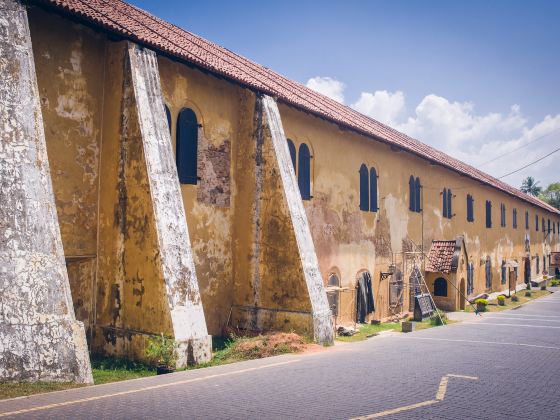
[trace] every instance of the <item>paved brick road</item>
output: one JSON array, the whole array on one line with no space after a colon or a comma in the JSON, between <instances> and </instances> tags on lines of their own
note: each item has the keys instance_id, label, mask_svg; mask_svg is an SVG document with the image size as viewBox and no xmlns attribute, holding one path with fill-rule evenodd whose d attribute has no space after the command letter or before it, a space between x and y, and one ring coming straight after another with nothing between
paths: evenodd
<instances>
[{"instance_id":1,"label":"paved brick road","mask_svg":"<svg viewBox=\"0 0 560 420\"><path fill-rule=\"evenodd\" d=\"M489 419L560 419L560 292L525 305L519 309L496 314L487 314L477 320L413 333L374 338L365 342L337 346L333 349L317 354L284 356L226 366L55 393L8 401L0 402L0 413L12 413L7 417L52 418L146 419L161 418L296 418L346 419L380 413L387 419L449 419L466 418ZM386 411L409 405L414 406L430 400L429 405L391 414ZM442 377L450 374L477 377L478 380L450 376L446 379L447 387L440 387ZM35 409L17 414L13 411Z\"/></svg>"}]
</instances>

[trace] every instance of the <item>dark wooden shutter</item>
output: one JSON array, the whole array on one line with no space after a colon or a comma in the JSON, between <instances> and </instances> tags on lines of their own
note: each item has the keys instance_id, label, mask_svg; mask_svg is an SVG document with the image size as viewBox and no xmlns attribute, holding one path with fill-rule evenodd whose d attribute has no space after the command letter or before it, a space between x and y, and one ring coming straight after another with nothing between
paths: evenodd
<instances>
[{"instance_id":1,"label":"dark wooden shutter","mask_svg":"<svg viewBox=\"0 0 560 420\"><path fill-rule=\"evenodd\" d=\"M377 212L378 208L378 198L377 183L378 179L376 169L371 167L370 171L369 188L369 195L370 203L369 210L372 212Z\"/></svg>"},{"instance_id":2,"label":"dark wooden shutter","mask_svg":"<svg viewBox=\"0 0 560 420\"><path fill-rule=\"evenodd\" d=\"M421 204L421 186L420 179L418 176L415 181L415 210L416 212L420 212L422 211Z\"/></svg>"},{"instance_id":3,"label":"dark wooden shutter","mask_svg":"<svg viewBox=\"0 0 560 420\"><path fill-rule=\"evenodd\" d=\"M177 168L180 182L183 184L197 184L198 177L197 172L198 131L198 124L196 115L193 110L189 108L185 108L178 114L177 131L177 139L176 150Z\"/></svg>"},{"instance_id":4,"label":"dark wooden shutter","mask_svg":"<svg viewBox=\"0 0 560 420\"><path fill-rule=\"evenodd\" d=\"M445 297L447 296L447 281L443 278L437 278L434 283L434 296L438 296Z\"/></svg>"},{"instance_id":5,"label":"dark wooden shutter","mask_svg":"<svg viewBox=\"0 0 560 420\"><path fill-rule=\"evenodd\" d=\"M287 139L288 146L291 159L294 170L294 173L296 170L296 149L294 144L291 139Z\"/></svg>"},{"instance_id":6,"label":"dark wooden shutter","mask_svg":"<svg viewBox=\"0 0 560 420\"><path fill-rule=\"evenodd\" d=\"M415 202L415 195L416 197L415 190L415 184L414 177L411 175L409 179L409 207L410 211L415 211L416 207Z\"/></svg>"},{"instance_id":7,"label":"dark wooden shutter","mask_svg":"<svg viewBox=\"0 0 560 420\"><path fill-rule=\"evenodd\" d=\"M171 135L171 113L169 107L166 105L164 105L165 112L167 120L169 131Z\"/></svg>"},{"instance_id":8,"label":"dark wooden shutter","mask_svg":"<svg viewBox=\"0 0 560 420\"><path fill-rule=\"evenodd\" d=\"M300 190L301 195L303 200L311 200L310 175L310 162L311 156L309 148L305 143L302 143L299 148L298 171L298 183Z\"/></svg>"},{"instance_id":9,"label":"dark wooden shutter","mask_svg":"<svg viewBox=\"0 0 560 420\"><path fill-rule=\"evenodd\" d=\"M447 210L448 218L450 218L451 219L453 215L452 210L452 193L451 189L448 189L447 194Z\"/></svg>"},{"instance_id":10,"label":"dark wooden shutter","mask_svg":"<svg viewBox=\"0 0 560 420\"><path fill-rule=\"evenodd\" d=\"M365 211L369 211L369 195L368 174L368 170L365 164L361 164L359 172L360 188L360 210Z\"/></svg>"},{"instance_id":11,"label":"dark wooden shutter","mask_svg":"<svg viewBox=\"0 0 560 420\"><path fill-rule=\"evenodd\" d=\"M442 213L444 218L447 218L448 216L447 203L447 190L448 189L444 188L442 194Z\"/></svg>"}]
</instances>

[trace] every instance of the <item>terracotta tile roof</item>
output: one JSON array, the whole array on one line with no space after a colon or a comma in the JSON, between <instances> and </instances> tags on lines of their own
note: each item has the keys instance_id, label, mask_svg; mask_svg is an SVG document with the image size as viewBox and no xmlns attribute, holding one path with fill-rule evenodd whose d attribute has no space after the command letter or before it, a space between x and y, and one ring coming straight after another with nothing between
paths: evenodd
<instances>
[{"instance_id":1,"label":"terracotta tile roof","mask_svg":"<svg viewBox=\"0 0 560 420\"><path fill-rule=\"evenodd\" d=\"M452 270L452 262L456 247L456 240L448 241L438 241L434 240L427 257L426 266L426 272L435 272L450 273Z\"/></svg>"},{"instance_id":2,"label":"terracotta tile roof","mask_svg":"<svg viewBox=\"0 0 560 420\"><path fill-rule=\"evenodd\" d=\"M44 4L78 17L104 29L162 52L187 61L253 89L276 97L280 101L321 117L375 139L419 156L427 160L472 178L548 211L559 214L557 209L481 171L373 119L284 77L269 69L154 16L141 9L118 0L37 0L33 2Z\"/></svg>"}]
</instances>

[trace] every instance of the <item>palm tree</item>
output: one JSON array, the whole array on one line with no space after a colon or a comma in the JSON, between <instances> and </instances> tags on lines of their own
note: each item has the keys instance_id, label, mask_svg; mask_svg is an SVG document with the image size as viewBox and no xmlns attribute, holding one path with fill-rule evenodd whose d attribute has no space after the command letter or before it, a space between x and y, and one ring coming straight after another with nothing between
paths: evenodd
<instances>
[{"instance_id":1,"label":"palm tree","mask_svg":"<svg viewBox=\"0 0 560 420\"><path fill-rule=\"evenodd\" d=\"M538 196L541 192L542 191L542 187L538 186L539 182L540 181L535 181L535 180L532 176L528 176L527 178L523 180L522 184L521 189L523 192L534 196Z\"/></svg>"}]
</instances>

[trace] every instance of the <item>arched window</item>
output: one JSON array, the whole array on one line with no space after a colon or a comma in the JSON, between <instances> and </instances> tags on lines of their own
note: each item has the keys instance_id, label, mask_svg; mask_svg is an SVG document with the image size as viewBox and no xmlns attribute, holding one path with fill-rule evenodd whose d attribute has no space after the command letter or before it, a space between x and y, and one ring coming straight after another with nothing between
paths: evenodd
<instances>
[{"instance_id":1,"label":"arched window","mask_svg":"<svg viewBox=\"0 0 560 420\"><path fill-rule=\"evenodd\" d=\"M302 143L299 148L298 165L298 183L302 199L305 200L311 200L311 156L309 148L305 143Z\"/></svg>"},{"instance_id":2,"label":"arched window","mask_svg":"<svg viewBox=\"0 0 560 420\"><path fill-rule=\"evenodd\" d=\"M359 172L360 184L360 210L365 211L369 211L369 189L368 170L365 164L361 164Z\"/></svg>"},{"instance_id":3,"label":"arched window","mask_svg":"<svg viewBox=\"0 0 560 420\"><path fill-rule=\"evenodd\" d=\"M435 280L434 285L434 296L448 297L447 296L447 281L443 278L440 277Z\"/></svg>"},{"instance_id":4,"label":"arched window","mask_svg":"<svg viewBox=\"0 0 560 420\"><path fill-rule=\"evenodd\" d=\"M378 199L377 182L377 178L378 180L376 169L372 167L370 170L369 189L370 206L369 210L372 212L377 212L378 208Z\"/></svg>"},{"instance_id":5,"label":"arched window","mask_svg":"<svg viewBox=\"0 0 560 420\"><path fill-rule=\"evenodd\" d=\"M171 114L170 110L168 106L164 104L164 108L167 120L169 131L171 135Z\"/></svg>"},{"instance_id":6,"label":"arched window","mask_svg":"<svg viewBox=\"0 0 560 420\"><path fill-rule=\"evenodd\" d=\"M415 192L415 184L414 177L411 175L409 179L409 207L410 211L415 211L416 207L415 200L416 195Z\"/></svg>"},{"instance_id":7,"label":"arched window","mask_svg":"<svg viewBox=\"0 0 560 420\"><path fill-rule=\"evenodd\" d=\"M340 281L338 275L335 273L330 273L328 279L328 286L331 287L340 287Z\"/></svg>"},{"instance_id":8,"label":"arched window","mask_svg":"<svg viewBox=\"0 0 560 420\"><path fill-rule=\"evenodd\" d=\"M486 288L489 289L492 287L492 270L490 257L486 257L485 268L485 274L486 284Z\"/></svg>"},{"instance_id":9,"label":"arched window","mask_svg":"<svg viewBox=\"0 0 560 420\"><path fill-rule=\"evenodd\" d=\"M445 188L443 189L442 198L442 214L444 218L447 218L448 216L448 209L447 204L448 206L447 197L447 189Z\"/></svg>"},{"instance_id":10,"label":"arched window","mask_svg":"<svg viewBox=\"0 0 560 420\"><path fill-rule=\"evenodd\" d=\"M288 146L291 159L294 170L294 173L296 170L296 149L294 144L292 140L291 139L287 139Z\"/></svg>"},{"instance_id":11,"label":"arched window","mask_svg":"<svg viewBox=\"0 0 560 420\"><path fill-rule=\"evenodd\" d=\"M419 177L418 176L415 180L415 210L416 212L420 212L422 211L421 206L421 185Z\"/></svg>"},{"instance_id":12,"label":"arched window","mask_svg":"<svg viewBox=\"0 0 560 420\"><path fill-rule=\"evenodd\" d=\"M179 112L177 123L176 146L176 161L180 184L197 184L198 177L197 172L198 133L198 123L196 115L192 109L188 108L184 108Z\"/></svg>"},{"instance_id":13,"label":"arched window","mask_svg":"<svg viewBox=\"0 0 560 420\"><path fill-rule=\"evenodd\" d=\"M502 260L501 269L501 282L502 284L506 284L506 280L507 272L506 264L505 260Z\"/></svg>"},{"instance_id":14,"label":"arched window","mask_svg":"<svg viewBox=\"0 0 560 420\"><path fill-rule=\"evenodd\" d=\"M453 215L452 210L452 193L451 189L448 189L447 192L447 210L448 218L451 219Z\"/></svg>"},{"instance_id":15,"label":"arched window","mask_svg":"<svg viewBox=\"0 0 560 420\"><path fill-rule=\"evenodd\" d=\"M486 203L486 226L487 228L491 228L492 226L492 217L491 213L492 207L491 201L487 200Z\"/></svg>"}]
</instances>

